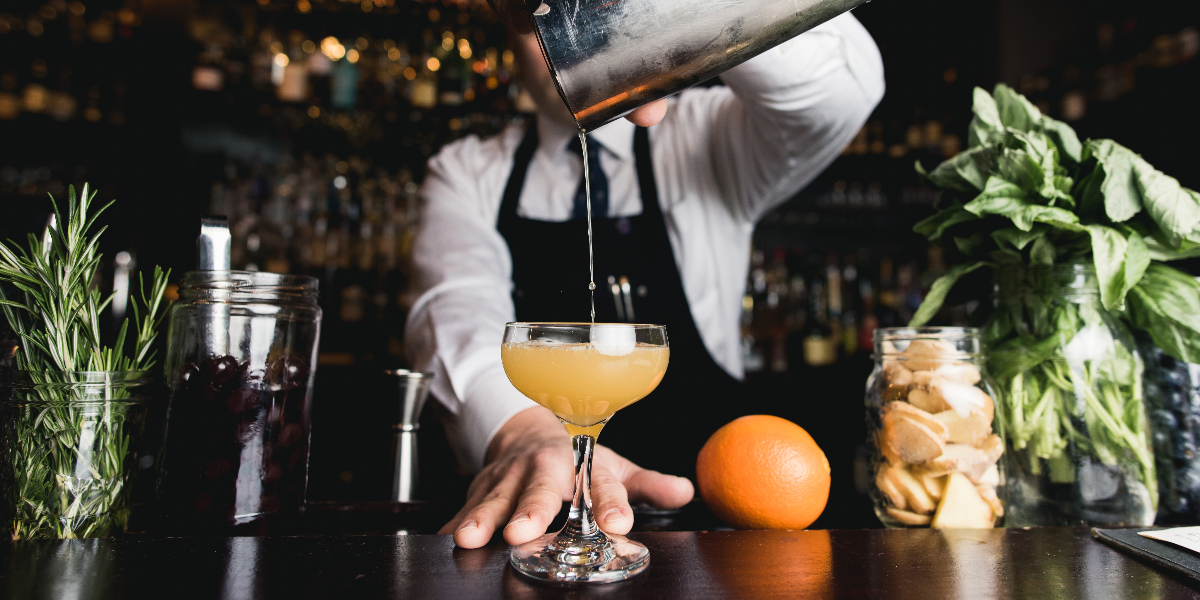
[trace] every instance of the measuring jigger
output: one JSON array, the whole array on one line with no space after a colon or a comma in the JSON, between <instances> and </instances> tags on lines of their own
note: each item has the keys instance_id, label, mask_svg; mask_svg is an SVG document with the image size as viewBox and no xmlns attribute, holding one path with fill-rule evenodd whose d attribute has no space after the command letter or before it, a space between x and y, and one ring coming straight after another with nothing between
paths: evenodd
<instances>
[{"instance_id":1,"label":"measuring jigger","mask_svg":"<svg viewBox=\"0 0 1200 600\"><path fill-rule=\"evenodd\" d=\"M408 502L415 500L419 483L417 444L417 434L421 412L428 396L432 374L398 369L385 371L385 375L389 377L389 385L394 385L399 399L399 422L393 425L393 484L391 501Z\"/></svg>"},{"instance_id":2,"label":"measuring jigger","mask_svg":"<svg viewBox=\"0 0 1200 600\"><path fill-rule=\"evenodd\" d=\"M765 51L864 3L867 0L720 0L711 2L692 0L544 0L531 0L536 34L560 94L582 130L591 131L626 114L640 106L685 89L717 75Z\"/></svg>"}]
</instances>

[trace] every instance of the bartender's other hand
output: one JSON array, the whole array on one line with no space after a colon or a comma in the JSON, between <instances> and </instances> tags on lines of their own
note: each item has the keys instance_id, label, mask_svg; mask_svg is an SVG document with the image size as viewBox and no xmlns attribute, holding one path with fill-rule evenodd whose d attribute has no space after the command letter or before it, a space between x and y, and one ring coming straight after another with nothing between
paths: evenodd
<instances>
[{"instance_id":1,"label":"bartender's other hand","mask_svg":"<svg viewBox=\"0 0 1200 600\"><path fill-rule=\"evenodd\" d=\"M649 127L658 123L664 118L668 108L668 100L665 98L640 106L624 117L636 125L644 127Z\"/></svg>"},{"instance_id":2,"label":"bartender's other hand","mask_svg":"<svg viewBox=\"0 0 1200 600\"><path fill-rule=\"evenodd\" d=\"M473 479L464 508L438 533L453 533L456 545L463 548L477 548L487 544L497 530L502 530L505 542L515 545L529 541L543 534L573 492L573 453L570 440L561 424L548 410L540 407L526 410L511 418L494 437L488 452L488 465ZM663 509L677 508L692 500L694 490L690 480L644 469L603 446L597 446L593 458L591 494L594 514L599 527L607 533L624 534L631 529L634 520L629 498Z\"/></svg>"}]
</instances>

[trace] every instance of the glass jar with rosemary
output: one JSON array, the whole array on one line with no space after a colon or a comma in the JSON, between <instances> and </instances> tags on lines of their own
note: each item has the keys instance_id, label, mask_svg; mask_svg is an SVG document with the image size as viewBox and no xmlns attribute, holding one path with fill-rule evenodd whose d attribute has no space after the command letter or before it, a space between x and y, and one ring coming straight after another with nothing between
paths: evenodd
<instances>
[{"instance_id":1,"label":"glass jar with rosemary","mask_svg":"<svg viewBox=\"0 0 1200 600\"><path fill-rule=\"evenodd\" d=\"M129 493L136 473L140 440L145 428L147 372L155 365L154 343L165 312L164 298L168 274L156 268L148 295L139 276L138 297L131 302L132 319L125 319L111 345L102 344L99 322L112 297L104 297L93 283L100 261L98 232L90 232L102 208L89 215L94 196L85 185L79 197L71 186L65 220L57 207L43 236L30 236L27 249L0 242L0 307L18 340L15 367L0 384L0 532L16 539L103 537L124 532L129 516Z\"/></svg>"},{"instance_id":2,"label":"glass jar with rosemary","mask_svg":"<svg viewBox=\"0 0 1200 600\"><path fill-rule=\"evenodd\" d=\"M34 372L16 372L4 385L5 396L0 408L0 487L3 491L1 524L12 539L79 538L104 537L125 531L130 513L129 496L137 470L137 450L142 445L149 397L145 390L152 379L142 371L54 371Z\"/></svg>"}]
</instances>

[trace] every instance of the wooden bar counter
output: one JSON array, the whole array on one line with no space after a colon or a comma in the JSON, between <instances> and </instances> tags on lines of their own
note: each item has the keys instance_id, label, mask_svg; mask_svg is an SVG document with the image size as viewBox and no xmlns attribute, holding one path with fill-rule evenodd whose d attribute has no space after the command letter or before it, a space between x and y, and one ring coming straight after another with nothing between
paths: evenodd
<instances>
[{"instance_id":1,"label":"wooden bar counter","mask_svg":"<svg viewBox=\"0 0 1200 600\"><path fill-rule=\"evenodd\" d=\"M526 580L507 568L507 547L501 542L476 550L456 549L448 535L326 535L178 538L132 536L118 539L6 542L0 549L4 563L0 596L10 598L153 598L296 599L319 598L752 598L961 598L1146 599L1197 598L1200 587L1186 578L1155 567L1093 540L1087 529L1050 528L1029 530L867 530L640 532L630 536L651 548L652 563L646 572L626 582L600 586L553 587Z\"/></svg>"}]
</instances>

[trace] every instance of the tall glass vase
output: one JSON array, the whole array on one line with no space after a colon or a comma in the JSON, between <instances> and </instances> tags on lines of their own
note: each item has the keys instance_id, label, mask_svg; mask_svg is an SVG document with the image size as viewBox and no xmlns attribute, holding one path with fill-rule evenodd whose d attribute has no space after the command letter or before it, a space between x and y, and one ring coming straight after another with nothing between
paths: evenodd
<instances>
[{"instance_id":1,"label":"tall glass vase","mask_svg":"<svg viewBox=\"0 0 1200 600\"><path fill-rule=\"evenodd\" d=\"M106 537L124 533L130 512L130 494L138 468L138 451L142 446L148 403L147 387L151 380L146 372L17 372L1 385L4 400L0 401L0 512L0 535L14 539L62 539Z\"/></svg>"},{"instance_id":2,"label":"tall glass vase","mask_svg":"<svg viewBox=\"0 0 1200 600\"><path fill-rule=\"evenodd\" d=\"M1091 265L1069 264L1065 265L1005 268L998 273L999 303L985 330L988 347L988 369L997 383L1009 448L1004 454L1009 496L1007 526L1116 525L1143 526L1153 524L1157 500L1157 483L1142 384L1142 363L1129 330L1102 305L1096 274Z\"/></svg>"}]
</instances>

